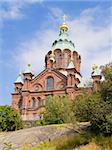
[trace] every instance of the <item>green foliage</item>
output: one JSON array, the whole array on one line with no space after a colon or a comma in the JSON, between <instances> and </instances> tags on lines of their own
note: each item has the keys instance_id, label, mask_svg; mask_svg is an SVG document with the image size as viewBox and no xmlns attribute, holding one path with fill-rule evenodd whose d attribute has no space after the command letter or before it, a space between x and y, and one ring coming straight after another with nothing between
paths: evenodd
<instances>
[{"instance_id":1,"label":"green foliage","mask_svg":"<svg viewBox=\"0 0 112 150\"><path fill-rule=\"evenodd\" d=\"M89 132L87 132L82 134L77 134L73 135L63 136L57 139L55 139L52 141L45 141L40 144L33 147L27 146L25 146L21 149L24 150L31 150L29 149L34 150L69 150L74 149L78 147L80 147L82 150L84 146L85 147L86 144L88 148L86 149L84 147L84 150L92 150L92 149L97 150L112 150L112 137L107 137L100 135L94 135ZM91 149L90 149L89 145L92 145Z\"/></svg>"},{"instance_id":2,"label":"green foliage","mask_svg":"<svg viewBox=\"0 0 112 150\"><path fill-rule=\"evenodd\" d=\"M91 117L91 113L95 114L94 113L94 112L96 108L93 107L95 107L98 102L99 104L100 96L98 94L90 95L85 94L85 95L78 96L74 101L74 105L73 105L75 116L76 116L78 121L83 121L81 122L85 121L89 121ZM93 108L93 112L92 111Z\"/></svg>"},{"instance_id":3,"label":"green foliage","mask_svg":"<svg viewBox=\"0 0 112 150\"><path fill-rule=\"evenodd\" d=\"M22 126L22 121L20 116L18 112L17 112L10 106L0 106L0 130L3 131L12 131L20 129L24 126Z\"/></svg>"},{"instance_id":4,"label":"green foliage","mask_svg":"<svg viewBox=\"0 0 112 150\"><path fill-rule=\"evenodd\" d=\"M112 150L112 136L107 137L100 135L98 135L94 137L93 140L96 144L102 148L102 150L107 150L108 147L108 150Z\"/></svg>"},{"instance_id":5,"label":"green foliage","mask_svg":"<svg viewBox=\"0 0 112 150\"><path fill-rule=\"evenodd\" d=\"M37 120L36 123L37 126L41 126L46 125L44 118L43 120Z\"/></svg>"},{"instance_id":6,"label":"green foliage","mask_svg":"<svg viewBox=\"0 0 112 150\"><path fill-rule=\"evenodd\" d=\"M66 96L62 97L56 96L52 96L54 97L50 97L49 96L48 101L46 108L46 111L44 115L45 122L48 124L55 124L68 123L72 122L74 119L72 108L72 101Z\"/></svg>"},{"instance_id":7,"label":"green foliage","mask_svg":"<svg viewBox=\"0 0 112 150\"><path fill-rule=\"evenodd\" d=\"M108 64L107 65L103 67L102 72L103 75L105 79L102 83L101 88L101 93L103 100L108 101L112 103L112 63Z\"/></svg>"},{"instance_id":8,"label":"green foliage","mask_svg":"<svg viewBox=\"0 0 112 150\"><path fill-rule=\"evenodd\" d=\"M84 145L88 143L89 143L89 138L85 137L87 136L77 134L75 135L64 136L49 142L50 141L45 141L42 143L38 145L31 149L34 150L65 150L72 149L79 146L80 145Z\"/></svg>"},{"instance_id":9,"label":"green foliage","mask_svg":"<svg viewBox=\"0 0 112 150\"><path fill-rule=\"evenodd\" d=\"M105 78L105 79L102 83L101 87L101 91L98 93L94 93L90 95L88 94L87 96L87 94L80 96L77 97L74 102L74 112L76 117L78 121L90 121L92 129L94 129L95 132L100 132L106 134L112 134L112 66L110 63L109 65L105 65L107 66L103 68L102 72Z\"/></svg>"},{"instance_id":10,"label":"green foliage","mask_svg":"<svg viewBox=\"0 0 112 150\"><path fill-rule=\"evenodd\" d=\"M31 146L27 145L24 145L21 150L31 150Z\"/></svg>"},{"instance_id":11,"label":"green foliage","mask_svg":"<svg viewBox=\"0 0 112 150\"><path fill-rule=\"evenodd\" d=\"M105 101L103 101L101 95L99 93L95 93L91 95L84 95L77 98L74 104L74 112L76 117L78 121L90 121L92 129L94 129L95 132L99 131L106 134L112 134L112 105L109 103Z\"/></svg>"}]
</instances>

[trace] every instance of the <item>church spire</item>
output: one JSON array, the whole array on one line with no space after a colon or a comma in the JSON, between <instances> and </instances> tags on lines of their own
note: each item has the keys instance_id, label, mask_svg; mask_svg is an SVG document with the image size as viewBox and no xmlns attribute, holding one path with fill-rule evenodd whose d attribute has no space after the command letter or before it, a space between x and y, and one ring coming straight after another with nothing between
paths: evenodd
<instances>
[{"instance_id":1,"label":"church spire","mask_svg":"<svg viewBox=\"0 0 112 150\"><path fill-rule=\"evenodd\" d=\"M22 74L21 72L20 72L15 82L13 83L22 83L23 85Z\"/></svg>"}]
</instances>

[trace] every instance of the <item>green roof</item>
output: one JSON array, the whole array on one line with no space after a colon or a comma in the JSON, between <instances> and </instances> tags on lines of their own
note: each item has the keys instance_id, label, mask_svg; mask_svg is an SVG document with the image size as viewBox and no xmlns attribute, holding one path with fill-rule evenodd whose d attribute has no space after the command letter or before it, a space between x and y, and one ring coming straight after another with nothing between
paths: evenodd
<instances>
[{"instance_id":1,"label":"green roof","mask_svg":"<svg viewBox=\"0 0 112 150\"><path fill-rule=\"evenodd\" d=\"M64 50L65 49L69 49L73 51L75 50L75 46L73 42L69 39L69 36L68 31L66 31L60 30L60 33L58 38L56 38L58 39L54 41L52 45L52 50L59 49Z\"/></svg>"},{"instance_id":2,"label":"green roof","mask_svg":"<svg viewBox=\"0 0 112 150\"><path fill-rule=\"evenodd\" d=\"M22 73L19 73L19 74L15 82L13 83L22 83L23 85Z\"/></svg>"}]
</instances>

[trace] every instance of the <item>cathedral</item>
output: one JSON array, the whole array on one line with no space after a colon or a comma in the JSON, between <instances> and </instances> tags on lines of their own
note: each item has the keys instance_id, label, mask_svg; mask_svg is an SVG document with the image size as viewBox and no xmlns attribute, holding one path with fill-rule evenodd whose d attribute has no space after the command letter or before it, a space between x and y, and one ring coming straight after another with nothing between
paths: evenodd
<instances>
[{"instance_id":1,"label":"cathedral","mask_svg":"<svg viewBox=\"0 0 112 150\"><path fill-rule=\"evenodd\" d=\"M18 111L19 113L20 111L21 116L24 121L31 120L37 120L41 118L42 112L46 105L48 100L48 96L58 95L61 97L68 95L72 101L76 96L84 93L87 92L92 93L90 92L98 91L100 86L101 76L98 67L94 65L92 69L93 69L92 73L91 74L91 79L85 80L85 78L81 75L80 71L81 63L81 57L79 53L75 50L75 46L73 42L70 40L68 31L69 29L68 24L67 26L66 22L64 18L62 25L60 26L60 30L58 38L52 43L52 45L51 49L45 56L45 66L44 70L37 75L34 75L32 71L31 70L31 66L29 63L26 70L22 73L20 73L17 79L14 83L14 91L12 94L12 107Z\"/></svg>"}]
</instances>

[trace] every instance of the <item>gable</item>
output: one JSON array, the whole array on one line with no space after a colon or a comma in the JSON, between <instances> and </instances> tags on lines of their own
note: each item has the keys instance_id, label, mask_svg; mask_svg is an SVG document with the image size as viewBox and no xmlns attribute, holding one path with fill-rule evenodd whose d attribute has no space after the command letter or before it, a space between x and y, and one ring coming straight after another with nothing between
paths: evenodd
<instances>
[{"instance_id":1,"label":"gable","mask_svg":"<svg viewBox=\"0 0 112 150\"><path fill-rule=\"evenodd\" d=\"M41 91L44 90L46 90L47 86L46 88L47 84L46 86L47 83L47 79L50 77L52 77L54 80L54 89L59 89L66 86L67 78L67 77L58 71L53 69L54 70L50 70L46 69L44 70L32 80L31 84L31 88L32 90L36 90L36 88Z\"/></svg>"},{"instance_id":2,"label":"gable","mask_svg":"<svg viewBox=\"0 0 112 150\"><path fill-rule=\"evenodd\" d=\"M61 79L66 79L66 76L62 74L62 73L58 71L53 69L54 70L50 70L46 69L44 70L39 74L32 80L32 83L36 81L36 80L40 80L40 79L44 77L42 76L47 76L51 75L51 74L56 76Z\"/></svg>"}]
</instances>

